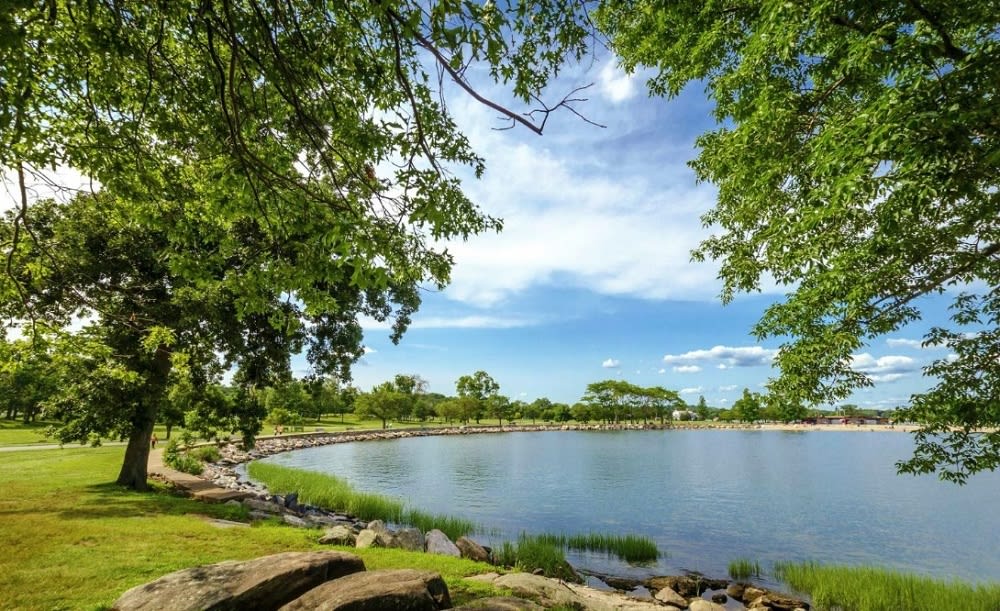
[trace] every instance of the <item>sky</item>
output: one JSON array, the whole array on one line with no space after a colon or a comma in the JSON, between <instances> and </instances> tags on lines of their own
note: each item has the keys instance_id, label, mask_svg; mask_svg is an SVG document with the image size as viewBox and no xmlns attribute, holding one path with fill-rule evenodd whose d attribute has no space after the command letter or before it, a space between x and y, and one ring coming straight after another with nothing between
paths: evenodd
<instances>
[{"instance_id":1,"label":"sky","mask_svg":"<svg viewBox=\"0 0 1000 611\"><path fill-rule=\"evenodd\" d=\"M703 227L699 217L714 204L715 190L711 184L698 184L687 162L696 156L695 137L715 127L710 103L700 85L693 85L671 100L647 97L643 75L624 75L613 57L597 57L588 66L570 70L550 87L549 96L557 100L575 87L593 83L576 109L604 128L588 124L566 110L552 114L541 137L523 128L507 129L495 113L455 88L446 95L455 121L488 165L480 181L463 168L454 169L468 194L487 214L504 218L504 231L444 245L455 259L451 283L444 291L425 290L422 306L399 345L390 343L388 325L364 320L366 355L353 367L354 385L365 390L400 373L416 374L428 381L430 391L453 395L457 378L481 369L491 374L507 397L529 401L539 397L570 403L580 400L588 383L610 378L677 390L691 404L703 395L711 406L730 407L746 387L757 392L775 372L770 365L779 341L756 342L749 331L768 305L783 297L774 285L721 306L716 263L692 263L689 252L712 231ZM904 404L910 395L929 386L920 369L945 354L939 349L921 349L919 340L930 325L944 322L945 298L924 299L925 320L891 336L876 340L855 356L855 367L871 375L876 384L849 399L863 407L886 408ZM61 168L53 177L62 184L87 187L73 172ZM482 87L480 92L502 103L510 103L497 87ZM307 366L303 357L293 358L293 370L304 375ZM44 184L37 184L35 195L47 196Z\"/></svg>"},{"instance_id":2,"label":"sky","mask_svg":"<svg viewBox=\"0 0 1000 611\"><path fill-rule=\"evenodd\" d=\"M354 383L364 390L399 373L416 374L427 380L431 391L454 395L457 377L483 369L496 379L503 395L529 401L542 396L569 404L580 399L589 383L610 378L678 390L690 404L703 395L711 406L729 407L745 387L757 392L775 372L770 365L780 341L756 342L749 331L768 305L782 298L783 290L773 286L721 306L716 263L692 263L690 253L710 232L699 219L715 202L714 186L698 183L687 163L697 155L695 137L715 127L709 100L700 85L690 87L673 100L647 96L644 75L624 75L613 57L598 58L589 70L570 73L549 89L555 100L576 86L592 83L578 109L600 129L565 111L552 116L541 137L525 129L497 130L505 125L495 113L463 95L449 95L449 108L476 151L486 159L487 169L481 181L458 172L469 195L487 214L504 218L504 232L447 245L455 260L452 283L442 292L428 291L413 324L398 346L391 344L386 326L367 321L365 328L366 355L354 369ZM926 299L926 320L892 336L877 340L855 356L855 367L871 375L876 387L858 392L850 401L871 408L895 407L929 385L920 368L945 355L940 350L920 348L920 338L932 324L943 322L945 307L942 299ZM491 97L503 94L486 88Z\"/></svg>"}]
</instances>

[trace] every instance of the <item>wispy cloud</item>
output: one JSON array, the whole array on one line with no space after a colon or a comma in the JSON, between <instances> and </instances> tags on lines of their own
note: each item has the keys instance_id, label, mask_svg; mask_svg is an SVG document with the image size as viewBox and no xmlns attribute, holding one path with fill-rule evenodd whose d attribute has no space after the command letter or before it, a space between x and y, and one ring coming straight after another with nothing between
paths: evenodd
<instances>
[{"instance_id":1,"label":"wispy cloud","mask_svg":"<svg viewBox=\"0 0 1000 611\"><path fill-rule=\"evenodd\" d=\"M703 392L703 386L698 386L696 387L691 387L683 388L678 392L681 394L699 394Z\"/></svg>"},{"instance_id":2,"label":"wispy cloud","mask_svg":"<svg viewBox=\"0 0 1000 611\"><path fill-rule=\"evenodd\" d=\"M524 317L512 317L485 315L471 315L450 317L446 316L431 316L423 317L417 314L408 328L413 329L435 329L458 328L466 329L483 328L501 329L527 327L541 324L541 320ZM364 329L378 330L391 328L391 321L377 321L371 318L364 318L360 320Z\"/></svg>"},{"instance_id":3,"label":"wispy cloud","mask_svg":"<svg viewBox=\"0 0 1000 611\"><path fill-rule=\"evenodd\" d=\"M732 384L734 385L724 385L719 387L719 391L722 392L729 392L737 389L739 385Z\"/></svg>"},{"instance_id":4,"label":"wispy cloud","mask_svg":"<svg viewBox=\"0 0 1000 611\"><path fill-rule=\"evenodd\" d=\"M681 365L677 366L673 366L672 370L677 373L696 373L702 371L702 367L695 365Z\"/></svg>"},{"instance_id":5,"label":"wispy cloud","mask_svg":"<svg viewBox=\"0 0 1000 611\"><path fill-rule=\"evenodd\" d=\"M617 64L617 58L610 58L600 70L598 83L600 92L606 100L614 104L618 104L635 96L638 89L635 82L635 77L624 72Z\"/></svg>"},{"instance_id":6,"label":"wispy cloud","mask_svg":"<svg viewBox=\"0 0 1000 611\"><path fill-rule=\"evenodd\" d=\"M909 374L920 370L921 366L911 357L899 355L888 355L877 358L868 353L851 355L851 365L854 370L869 376L872 381L885 383L893 382L905 377Z\"/></svg>"}]
</instances>

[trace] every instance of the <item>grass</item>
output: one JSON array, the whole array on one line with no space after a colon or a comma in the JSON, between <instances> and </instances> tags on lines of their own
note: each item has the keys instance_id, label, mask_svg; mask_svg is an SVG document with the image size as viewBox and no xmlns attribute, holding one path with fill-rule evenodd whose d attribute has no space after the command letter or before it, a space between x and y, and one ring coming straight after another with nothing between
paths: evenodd
<instances>
[{"instance_id":1,"label":"grass","mask_svg":"<svg viewBox=\"0 0 1000 611\"><path fill-rule=\"evenodd\" d=\"M660 553L654 542L646 537L635 535L615 535L599 533L591 533L580 535L561 535L545 534L537 536L557 546L576 550L602 552L615 556L629 563L636 564L654 562L659 559Z\"/></svg>"},{"instance_id":2,"label":"grass","mask_svg":"<svg viewBox=\"0 0 1000 611\"><path fill-rule=\"evenodd\" d=\"M278 552L329 549L316 543L317 531L266 523L250 528L218 529L209 524L206 517L240 519L245 513L241 508L201 503L157 490L147 493L130 492L113 484L124 454L124 447L81 448L68 448L1 453L0 461L0 547L6 551L0 557L0 608L8 610L108 608L123 591L179 569L231 559L247 559ZM437 555L391 550L350 550L362 557L369 569L414 567L438 571L445 578L454 599L458 601L493 593L487 586L462 582L462 577L495 569L488 565Z\"/></svg>"},{"instance_id":3,"label":"grass","mask_svg":"<svg viewBox=\"0 0 1000 611\"><path fill-rule=\"evenodd\" d=\"M305 471L267 463L253 462L248 465L248 473L274 493L285 494L296 492L301 502L352 515L363 520L377 520L414 526L424 531L439 529L453 540L476 531L475 524L470 521L450 516L434 515L415 509L406 508L403 502L383 495L356 491L346 481L329 475Z\"/></svg>"},{"instance_id":4,"label":"grass","mask_svg":"<svg viewBox=\"0 0 1000 611\"><path fill-rule=\"evenodd\" d=\"M498 565L513 567L521 571L530 572L541 569L545 576L558 578L568 581L579 581L579 577L566 560L561 545L553 540L550 536L533 536L522 533L516 542L504 541L499 547L494 550L494 560Z\"/></svg>"},{"instance_id":5,"label":"grass","mask_svg":"<svg viewBox=\"0 0 1000 611\"><path fill-rule=\"evenodd\" d=\"M732 579L741 581L760 577L762 571L758 561L754 561L744 558L739 558L730 562L728 566L728 574Z\"/></svg>"},{"instance_id":6,"label":"grass","mask_svg":"<svg viewBox=\"0 0 1000 611\"><path fill-rule=\"evenodd\" d=\"M872 567L852 567L825 565L814 563L776 563L775 568L776 576L798 591L808 593L812 598L814 606L819 609L841 609L845 611L894 611L902 608L911 611L931 611L960 608L966 611L995 611L1000 608L1000 584L974 586L970 584L956 581L949 582Z\"/></svg>"}]
</instances>

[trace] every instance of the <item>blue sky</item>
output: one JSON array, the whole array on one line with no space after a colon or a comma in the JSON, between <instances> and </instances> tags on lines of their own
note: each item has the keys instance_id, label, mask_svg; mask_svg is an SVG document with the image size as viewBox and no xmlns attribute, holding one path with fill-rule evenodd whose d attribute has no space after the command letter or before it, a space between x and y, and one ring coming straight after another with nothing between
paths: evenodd
<instances>
[{"instance_id":1,"label":"blue sky","mask_svg":"<svg viewBox=\"0 0 1000 611\"><path fill-rule=\"evenodd\" d=\"M450 95L449 103L459 125L488 164L485 176L479 181L458 171L469 194L487 213L505 219L504 232L447 245L456 258L452 284L442 292L429 292L415 322L398 347L388 341L388 331L368 321L364 340L369 352L354 369L355 383L363 390L398 373L415 373L428 380L431 391L453 394L457 377L482 369L490 373L509 397L531 400L542 395L564 403L578 400L589 382L616 377L647 386L660 385L677 390L691 403L703 394L711 405L728 406L747 387L757 391L773 373L770 364L777 340L758 345L748 332L767 306L782 295L774 286L723 307L718 300L717 265L691 263L690 252L711 231L702 227L699 216L714 204L714 187L697 183L686 163L696 155L695 137L714 126L710 104L700 87L690 87L674 100L647 97L642 76L628 77L616 68L613 58L602 58L587 73L573 72L551 87L555 99L575 86L594 82L579 110L606 129L586 124L566 111L552 117L542 137L523 129L501 130L496 114L464 96ZM877 386L858 393L852 400L864 406L887 407L904 403L910 394L928 386L919 369L944 353L919 349L919 339L930 323L942 322L943 300L927 299L928 319L890 338L881 338L855 357L856 367L871 374ZM487 92L504 101L495 89Z\"/></svg>"}]
</instances>

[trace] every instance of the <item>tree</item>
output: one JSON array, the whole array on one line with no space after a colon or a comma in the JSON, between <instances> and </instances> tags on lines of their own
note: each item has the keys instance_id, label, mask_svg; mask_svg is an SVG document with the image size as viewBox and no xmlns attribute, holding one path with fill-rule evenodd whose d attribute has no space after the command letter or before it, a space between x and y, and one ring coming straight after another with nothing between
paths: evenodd
<instances>
[{"instance_id":1,"label":"tree","mask_svg":"<svg viewBox=\"0 0 1000 611\"><path fill-rule=\"evenodd\" d=\"M407 409L409 398L405 393L399 391L392 382L385 382L375 387L371 392L359 395L355 402L355 411L359 416L376 418L381 420L383 429L387 428L388 420L397 418Z\"/></svg>"},{"instance_id":2,"label":"tree","mask_svg":"<svg viewBox=\"0 0 1000 611\"><path fill-rule=\"evenodd\" d=\"M652 67L651 92L675 97L689 82L704 83L721 127L698 138L699 156L692 164L698 179L714 183L719 191L715 207L702 218L714 231L695 253L695 258L719 260L723 302L758 288L765 277L790 288L786 300L769 307L753 330L757 337L783 339L776 361L781 374L769 387L770 393L811 404L839 401L873 380L854 367L852 355L875 338L896 331L921 317L921 297L952 291L952 323L929 331L924 344L946 346L953 355L924 368L933 388L913 396L904 416L922 422L913 458L897 465L902 472L936 472L944 479L962 482L971 474L1000 466L1000 433L981 431L1000 424L1000 257L1000 182L1000 123L996 111L996 83L1000 81L1000 47L996 43L998 13L993 2L952 3L899 0L884 2L797 3L774 0L725 6L688 0L673 3L604 1L596 19L626 68Z\"/></svg>"},{"instance_id":3,"label":"tree","mask_svg":"<svg viewBox=\"0 0 1000 611\"><path fill-rule=\"evenodd\" d=\"M488 409L490 414L498 419L500 426L503 426L503 421L506 417L509 421L512 410L512 405L510 399L503 395L497 394L490 397L487 401Z\"/></svg>"},{"instance_id":4,"label":"tree","mask_svg":"<svg viewBox=\"0 0 1000 611\"><path fill-rule=\"evenodd\" d=\"M709 409L706 401L703 395L700 395L695 410L698 415L699 420L709 420Z\"/></svg>"},{"instance_id":5,"label":"tree","mask_svg":"<svg viewBox=\"0 0 1000 611\"><path fill-rule=\"evenodd\" d=\"M13 3L0 17L0 173L15 186L16 209L0 225L5 265L0 287L0 316L22 322L31 336L44 327L64 328L72 315L92 313L97 321L64 346L89 351L68 368L83 376L77 396L65 393L54 412L72 421L60 430L63 441L108 435L129 439L118 482L144 489L149 440L176 354L187 354L201 371L216 361L237 368L231 414L250 443L265 413L257 390L275 381L289 353L307 347L319 375L340 368L340 380L360 353L358 314L393 321L392 338L398 340L420 303L418 286L444 287L453 262L443 243L501 226L467 199L451 169L463 165L479 175L484 168L438 98L432 62L465 92L539 134L549 113L572 104L572 95L545 104L543 87L567 54L580 58L587 45L586 7L568 0L539 3L530 11L469 3L340 3L185 0L167 3ZM57 207L32 200L29 179L53 167L71 167L99 187L111 224L106 233L92 223L71 240L87 264L77 264L58 240L70 234ZM484 62L487 73L522 101L541 104L532 119L483 98L464 77L470 61ZM117 250L101 252L100 236L111 237ZM215 372L203 372L198 383L209 383ZM139 258L134 266L127 255L134 249Z\"/></svg>"},{"instance_id":6,"label":"tree","mask_svg":"<svg viewBox=\"0 0 1000 611\"><path fill-rule=\"evenodd\" d=\"M762 409L760 396L756 393L752 393L746 388L744 388L741 398L735 402L732 411L734 416L742 422L752 423L760 419Z\"/></svg>"},{"instance_id":7,"label":"tree","mask_svg":"<svg viewBox=\"0 0 1000 611\"><path fill-rule=\"evenodd\" d=\"M499 384L485 371L480 370L471 375L463 375L456 381L456 388L458 396L475 402L476 406L474 415L477 425L489 400L499 392Z\"/></svg>"}]
</instances>

